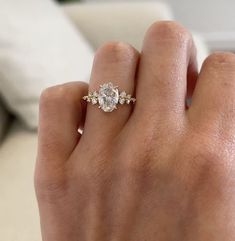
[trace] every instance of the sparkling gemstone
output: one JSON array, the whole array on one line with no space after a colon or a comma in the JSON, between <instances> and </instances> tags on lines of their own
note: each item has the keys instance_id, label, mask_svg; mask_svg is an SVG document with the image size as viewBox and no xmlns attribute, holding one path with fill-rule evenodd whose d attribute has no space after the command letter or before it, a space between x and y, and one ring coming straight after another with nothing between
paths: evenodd
<instances>
[{"instance_id":1,"label":"sparkling gemstone","mask_svg":"<svg viewBox=\"0 0 235 241\"><path fill-rule=\"evenodd\" d=\"M125 98L119 98L119 102L121 105L125 104L125 100L126 102Z\"/></svg>"},{"instance_id":2,"label":"sparkling gemstone","mask_svg":"<svg viewBox=\"0 0 235 241\"><path fill-rule=\"evenodd\" d=\"M112 82L101 86L99 92L98 101L101 109L106 112L110 112L116 109L116 105L118 104L119 98L119 93L117 88L113 86Z\"/></svg>"},{"instance_id":3,"label":"sparkling gemstone","mask_svg":"<svg viewBox=\"0 0 235 241\"><path fill-rule=\"evenodd\" d=\"M95 91L93 94L94 97L98 97L98 93Z\"/></svg>"},{"instance_id":4,"label":"sparkling gemstone","mask_svg":"<svg viewBox=\"0 0 235 241\"><path fill-rule=\"evenodd\" d=\"M92 102L93 105L97 104L98 100L97 99L93 97L91 102Z\"/></svg>"},{"instance_id":5,"label":"sparkling gemstone","mask_svg":"<svg viewBox=\"0 0 235 241\"><path fill-rule=\"evenodd\" d=\"M126 99L126 95L127 95L125 91L122 91L120 94L119 98L119 102L121 105L125 104Z\"/></svg>"},{"instance_id":6,"label":"sparkling gemstone","mask_svg":"<svg viewBox=\"0 0 235 241\"><path fill-rule=\"evenodd\" d=\"M125 98L127 94L125 93L127 92L123 91L120 93L120 97Z\"/></svg>"}]
</instances>

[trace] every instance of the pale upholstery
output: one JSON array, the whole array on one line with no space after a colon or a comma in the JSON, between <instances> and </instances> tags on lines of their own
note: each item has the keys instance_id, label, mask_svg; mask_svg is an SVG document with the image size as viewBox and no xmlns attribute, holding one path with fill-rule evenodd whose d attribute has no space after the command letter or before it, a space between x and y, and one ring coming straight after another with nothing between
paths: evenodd
<instances>
[{"instance_id":1,"label":"pale upholstery","mask_svg":"<svg viewBox=\"0 0 235 241\"><path fill-rule=\"evenodd\" d=\"M40 241L40 231L38 214L34 192L33 185L33 173L36 154L37 137L36 133L28 131L21 125L17 122L13 124L13 125L6 139L0 149L0 240L5 241Z\"/></svg>"}]
</instances>

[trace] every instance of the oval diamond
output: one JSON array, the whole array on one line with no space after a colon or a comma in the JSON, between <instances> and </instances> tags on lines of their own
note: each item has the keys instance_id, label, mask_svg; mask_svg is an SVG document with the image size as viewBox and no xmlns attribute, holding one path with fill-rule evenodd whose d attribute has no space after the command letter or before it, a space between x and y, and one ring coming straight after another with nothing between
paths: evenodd
<instances>
[{"instance_id":1,"label":"oval diamond","mask_svg":"<svg viewBox=\"0 0 235 241\"><path fill-rule=\"evenodd\" d=\"M116 86L115 88L112 83L108 83L108 84L101 85L99 92L98 101L101 109L106 112L112 112L115 108L116 110L116 105L118 104L119 98L119 92Z\"/></svg>"}]
</instances>

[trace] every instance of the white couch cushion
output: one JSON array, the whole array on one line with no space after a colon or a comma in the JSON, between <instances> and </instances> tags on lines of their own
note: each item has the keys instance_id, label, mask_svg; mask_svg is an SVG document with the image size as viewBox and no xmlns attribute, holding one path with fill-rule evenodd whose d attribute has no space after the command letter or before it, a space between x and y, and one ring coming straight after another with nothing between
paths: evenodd
<instances>
[{"instance_id":1,"label":"white couch cushion","mask_svg":"<svg viewBox=\"0 0 235 241\"><path fill-rule=\"evenodd\" d=\"M81 35L73 26L58 6L51 0L21 0L19 1L11 0L1 1L0 14L0 89L0 93L4 98L11 110L15 113L31 128L37 128L38 112L38 102L41 90L49 86L69 81L80 80L88 80L93 58L93 52Z\"/></svg>"}]
</instances>

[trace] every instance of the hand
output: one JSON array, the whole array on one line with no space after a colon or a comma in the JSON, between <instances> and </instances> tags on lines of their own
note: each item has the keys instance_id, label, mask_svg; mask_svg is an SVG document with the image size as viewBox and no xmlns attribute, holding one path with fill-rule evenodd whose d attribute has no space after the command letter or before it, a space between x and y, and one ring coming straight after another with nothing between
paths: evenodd
<instances>
[{"instance_id":1,"label":"hand","mask_svg":"<svg viewBox=\"0 0 235 241\"><path fill-rule=\"evenodd\" d=\"M88 85L80 82L74 82L50 88L43 92L40 105L39 147L35 175L35 184L40 212L43 241L199 241L235 241L235 76L235 55L231 53L216 53L207 58L198 77L195 57L196 53L191 35L181 26L173 22L161 22L152 25L146 34L141 55L127 43L107 43L96 52L89 89L93 91L99 89L99 85L111 81L137 98L135 105L123 105L111 113L106 113L90 104L85 107L81 97L87 94ZM189 108L184 107L186 96L193 95L192 104ZM82 136L77 131L78 127L84 127Z\"/></svg>"}]
</instances>

